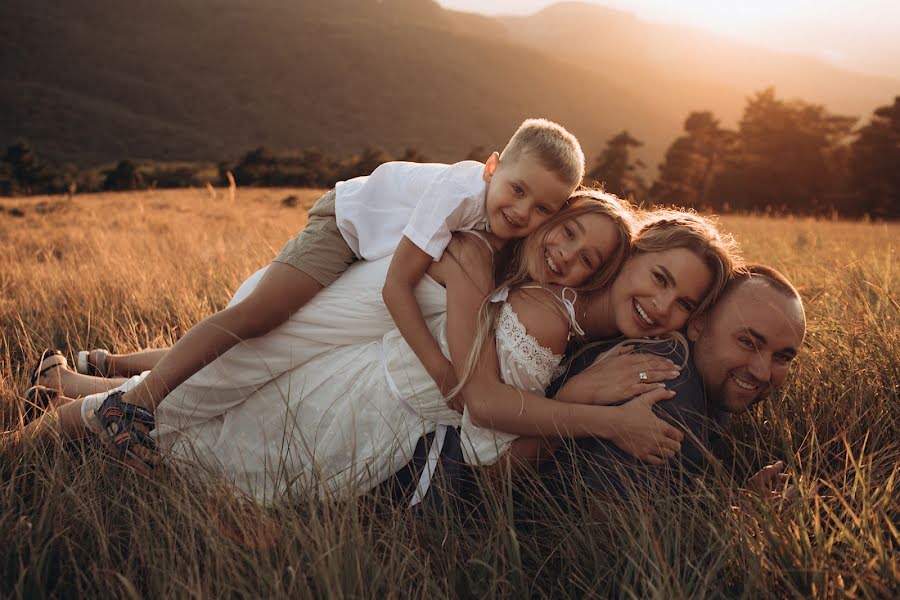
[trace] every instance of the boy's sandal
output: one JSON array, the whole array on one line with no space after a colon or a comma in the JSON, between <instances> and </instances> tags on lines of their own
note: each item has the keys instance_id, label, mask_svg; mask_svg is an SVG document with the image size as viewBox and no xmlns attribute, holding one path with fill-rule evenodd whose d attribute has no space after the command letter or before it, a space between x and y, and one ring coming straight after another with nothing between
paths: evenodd
<instances>
[{"instance_id":1,"label":"boy's sandal","mask_svg":"<svg viewBox=\"0 0 900 600\"><path fill-rule=\"evenodd\" d=\"M23 424L26 425L44 413L49 409L51 402L59 396L58 390L38 385L32 387L27 390L24 398L25 402L25 408L23 416Z\"/></svg>"},{"instance_id":2,"label":"boy's sandal","mask_svg":"<svg viewBox=\"0 0 900 600\"><path fill-rule=\"evenodd\" d=\"M31 371L30 380L30 385L33 387L38 385L39 379L52 369L60 367L65 367L69 364L62 352L56 349L46 349ZM45 366L46 361L55 357L60 357L56 360L51 365Z\"/></svg>"},{"instance_id":3,"label":"boy's sandal","mask_svg":"<svg viewBox=\"0 0 900 600\"><path fill-rule=\"evenodd\" d=\"M153 453L157 453L157 446L154 440L146 433L135 428L135 423L145 426L148 432L155 428L155 421L153 413L141 407L121 401L124 392L116 391L109 394L95 413L99 420L104 440L118 458L133 466L142 466L151 470L155 465L133 452L135 447L141 446Z\"/></svg>"},{"instance_id":4,"label":"boy's sandal","mask_svg":"<svg viewBox=\"0 0 900 600\"><path fill-rule=\"evenodd\" d=\"M90 351L79 351L77 355L76 365L76 369L78 373L94 376L107 377L107 360L109 352L107 349L95 349ZM94 354L94 363L90 361L91 354Z\"/></svg>"}]
</instances>

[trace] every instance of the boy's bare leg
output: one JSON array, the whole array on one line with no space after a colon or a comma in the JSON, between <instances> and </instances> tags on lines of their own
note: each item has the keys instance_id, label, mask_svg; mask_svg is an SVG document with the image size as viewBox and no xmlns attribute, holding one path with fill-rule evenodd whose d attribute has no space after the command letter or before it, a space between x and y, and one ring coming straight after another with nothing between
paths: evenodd
<instances>
[{"instance_id":1,"label":"boy's bare leg","mask_svg":"<svg viewBox=\"0 0 900 600\"><path fill-rule=\"evenodd\" d=\"M264 335L285 321L324 287L314 279L297 268L278 262L273 262L254 290L243 300L201 321L188 331L165 355L140 384L125 393L121 401L153 411L168 393L209 363L241 341Z\"/></svg>"},{"instance_id":2,"label":"boy's bare leg","mask_svg":"<svg viewBox=\"0 0 900 600\"><path fill-rule=\"evenodd\" d=\"M149 349L127 354L108 354L106 360L106 371L108 376L127 377L133 376L152 369L168 352L170 348L164 348L160 349Z\"/></svg>"}]
</instances>

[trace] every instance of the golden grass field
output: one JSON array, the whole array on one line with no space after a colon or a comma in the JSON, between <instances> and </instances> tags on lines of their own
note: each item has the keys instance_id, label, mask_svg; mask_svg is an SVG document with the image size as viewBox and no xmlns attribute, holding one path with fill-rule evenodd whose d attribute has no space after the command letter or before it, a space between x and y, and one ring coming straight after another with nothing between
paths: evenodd
<instances>
[{"instance_id":1,"label":"golden grass field","mask_svg":"<svg viewBox=\"0 0 900 600\"><path fill-rule=\"evenodd\" d=\"M780 395L732 424L734 475L721 469L707 476L692 494L613 501L589 497L565 511L549 500L539 501L537 524L512 519L508 490L495 492L485 519L473 523L448 512L415 519L399 507L374 511L368 501L328 505L310 498L295 498L267 507L243 503L214 484L201 482L189 469L165 469L149 479L122 468L93 443L0 450L0 597L456 597L596 597L670 598L896 597L900 591L900 531L900 315L897 254L900 225L728 216L722 224L741 241L747 259L771 263L795 282L806 300L810 330L792 376ZM103 346L120 352L170 344L195 322L223 306L242 279L270 260L305 221L305 210L320 192L307 190L239 189L234 200L202 190L167 191L0 200L0 388L2 429L15 428L19 393L27 387L27 368L44 347L57 347L72 355L76 350ZM748 472L782 458L802 490L800 500L782 507L760 503L737 489ZM300 198L297 207L281 206L289 193Z\"/></svg>"}]
</instances>

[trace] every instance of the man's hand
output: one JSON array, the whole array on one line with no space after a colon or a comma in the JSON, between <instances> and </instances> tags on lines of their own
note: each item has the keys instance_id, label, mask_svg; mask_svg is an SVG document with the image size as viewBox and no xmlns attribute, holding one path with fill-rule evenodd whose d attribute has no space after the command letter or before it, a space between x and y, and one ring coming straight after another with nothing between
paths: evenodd
<instances>
[{"instance_id":1,"label":"man's hand","mask_svg":"<svg viewBox=\"0 0 900 600\"><path fill-rule=\"evenodd\" d=\"M765 466L747 480L746 488L762 499L774 501L785 505L791 502L797 497L798 491L795 485L789 484L790 475L783 472L785 466L783 461L777 461L776 463Z\"/></svg>"}]
</instances>

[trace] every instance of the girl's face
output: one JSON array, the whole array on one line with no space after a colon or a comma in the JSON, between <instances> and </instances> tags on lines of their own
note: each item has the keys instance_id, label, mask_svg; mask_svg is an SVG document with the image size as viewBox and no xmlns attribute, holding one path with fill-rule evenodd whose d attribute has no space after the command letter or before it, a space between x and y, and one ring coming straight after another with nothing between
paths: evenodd
<instances>
[{"instance_id":1,"label":"girl's face","mask_svg":"<svg viewBox=\"0 0 900 600\"><path fill-rule=\"evenodd\" d=\"M587 214L561 222L548 231L546 236L535 235L533 243L530 239L526 251L526 266L530 277L536 281L570 287L577 287L585 283L604 263L616 250L621 241L615 223L608 217L601 214Z\"/></svg>"},{"instance_id":2,"label":"girl's face","mask_svg":"<svg viewBox=\"0 0 900 600\"><path fill-rule=\"evenodd\" d=\"M626 261L610 289L610 296L617 328L625 337L634 338L661 335L682 328L704 298L712 283L713 278L710 270L697 254L687 248L673 248L659 252L644 252L635 254Z\"/></svg>"}]
</instances>

